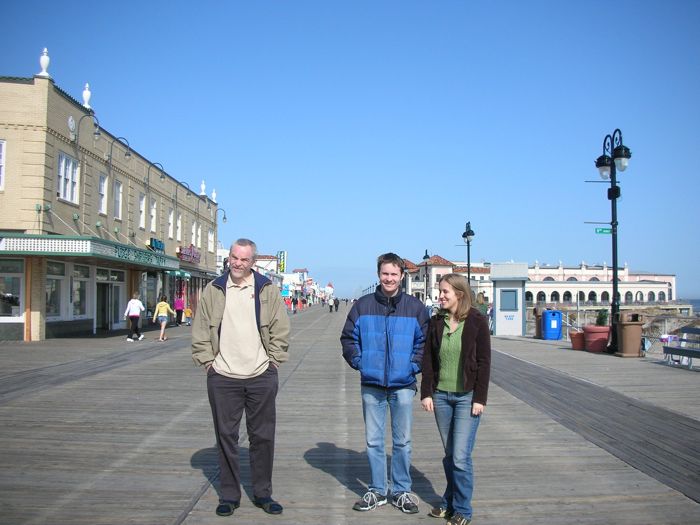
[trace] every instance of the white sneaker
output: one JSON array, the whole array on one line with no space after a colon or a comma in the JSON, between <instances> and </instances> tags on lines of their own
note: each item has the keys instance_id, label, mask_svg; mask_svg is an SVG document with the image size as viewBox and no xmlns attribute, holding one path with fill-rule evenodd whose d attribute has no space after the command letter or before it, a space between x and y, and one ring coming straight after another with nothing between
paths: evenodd
<instances>
[{"instance_id":1,"label":"white sneaker","mask_svg":"<svg viewBox=\"0 0 700 525\"><path fill-rule=\"evenodd\" d=\"M144 334L141 334L138 338L139 341L143 339L144 338Z\"/></svg>"},{"instance_id":2,"label":"white sneaker","mask_svg":"<svg viewBox=\"0 0 700 525\"><path fill-rule=\"evenodd\" d=\"M132 342L135 341L131 338L129 337L125 340L128 342Z\"/></svg>"}]
</instances>

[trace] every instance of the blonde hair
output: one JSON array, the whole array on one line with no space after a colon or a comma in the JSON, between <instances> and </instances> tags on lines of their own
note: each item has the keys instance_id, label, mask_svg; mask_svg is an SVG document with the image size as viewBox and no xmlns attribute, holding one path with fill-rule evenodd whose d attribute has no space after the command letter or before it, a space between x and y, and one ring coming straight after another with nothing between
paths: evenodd
<instances>
[{"instance_id":1,"label":"blonde hair","mask_svg":"<svg viewBox=\"0 0 700 525\"><path fill-rule=\"evenodd\" d=\"M458 297L458 306L455 316L460 321L466 319L472 306L472 292L469 284L465 277L454 273L450 273L441 277L439 283L440 285L443 281L450 285L455 291Z\"/></svg>"}]
</instances>

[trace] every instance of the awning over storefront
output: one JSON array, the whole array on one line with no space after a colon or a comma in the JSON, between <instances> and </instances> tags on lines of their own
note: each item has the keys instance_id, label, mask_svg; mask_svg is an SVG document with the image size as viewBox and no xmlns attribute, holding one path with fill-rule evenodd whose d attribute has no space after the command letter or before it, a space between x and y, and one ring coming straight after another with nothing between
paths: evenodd
<instances>
[{"instance_id":1,"label":"awning over storefront","mask_svg":"<svg viewBox=\"0 0 700 525\"><path fill-rule=\"evenodd\" d=\"M165 273L172 276L177 277L183 278L187 280L189 280L192 276L190 273L183 270L176 270L174 271L166 271Z\"/></svg>"},{"instance_id":2,"label":"awning over storefront","mask_svg":"<svg viewBox=\"0 0 700 525\"><path fill-rule=\"evenodd\" d=\"M0 255L12 255L68 257L105 259L120 262L126 265L140 267L147 269L179 270L179 259L156 252L135 247L95 237L50 235L14 234L0 234Z\"/></svg>"}]
</instances>

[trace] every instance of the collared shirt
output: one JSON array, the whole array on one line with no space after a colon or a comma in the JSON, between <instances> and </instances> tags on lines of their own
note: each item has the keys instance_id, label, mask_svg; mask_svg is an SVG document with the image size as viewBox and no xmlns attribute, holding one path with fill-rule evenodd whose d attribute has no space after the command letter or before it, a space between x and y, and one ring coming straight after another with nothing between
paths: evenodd
<instances>
[{"instance_id":1,"label":"collared shirt","mask_svg":"<svg viewBox=\"0 0 700 525\"><path fill-rule=\"evenodd\" d=\"M454 331L450 332L450 326L448 316L446 316L442 339L439 354L440 363L439 382L436 389L448 392L464 392L462 373L463 367L461 362L461 342L464 325L464 320L460 321Z\"/></svg>"},{"instance_id":2,"label":"collared shirt","mask_svg":"<svg viewBox=\"0 0 700 525\"><path fill-rule=\"evenodd\" d=\"M220 351L213 362L214 371L222 375L237 379L246 379L258 376L265 372L269 365L269 358L260 338L255 315L255 298L254 277L251 273L240 285L235 283L229 278L226 285L226 303L221 326L220 341Z\"/></svg>"}]
</instances>

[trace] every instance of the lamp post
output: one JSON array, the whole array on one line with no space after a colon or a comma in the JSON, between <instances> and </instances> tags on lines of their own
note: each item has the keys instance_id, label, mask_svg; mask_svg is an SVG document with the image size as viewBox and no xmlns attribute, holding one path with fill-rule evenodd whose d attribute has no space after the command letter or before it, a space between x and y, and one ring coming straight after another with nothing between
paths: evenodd
<instances>
[{"instance_id":1,"label":"lamp post","mask_svg":"<svg viewBox=\"0 0 700 525\"><path fill-rule=\"evenodd\" d=\"M425 278L425 295L424 302L426 301L429 296L430 298L429 289L429 269L428 262L430 258L428 254L428 250L426 248L423 258L423 260L425 264L425 269L426 273ZM432 298L431 296L431 300L432 302Z\"/></svg>"},{"instance_id":2,"label":"lamp post","mask_svg":"<svg viewBox=\"0 0 700 525\"><path fill-rule=\"evenodd\" d=\"M118 137L111 141L108 156L108 164L109 170L111 173L112 163L112 156L113 146L115 142L120 141L126 145L126 149L124 155L127 160L131 157L131 152L130 145L127 139L123 137Z\"/></svg>"},{"instance_id":3,"label":"lamp post","mask_svg":"<svg viewBox=\"0 0 700 525\"><path fill-rule=\"evenodd\" d=\"M470 245L473 238L475 234L471 228L470 221L466 223L464 232L462 235L463 240L467 246L467 261L468 277L468 281L471 286L471 278L470 255Z\"/></svg>"},{"instance_id":4,"label":"lamp post","mask_svg":"<svg viewBox=\"0 0 700 525\"><path fill-rule=\"evenodd\" d=\"M603 180L610 180L610 187L607 193L608 198L611 202L612 261L613 268L612 275L611 332L610 344L607 352L614 353L618 351L618 345L617 328L620 306L618 287L618 263L617 230L618 226L617 215L617 200L621 194L620 188L617 184L616 174L618 170L622 172L626 169L631 155L630 149L623 145L621 129L615 129L612 135L606 135L603 142L603 154L596 159L595 164Z\"/></svg>"},{"instance_id":5,"label":"lamp post","mask_svg":"<svg viewBox=\"0 0 700 525\"><path fill-rule=\"evenodd\" d=\"M76 143L76 147L79 147L80 125L85 118L90 117L93 119L94 130L93 131L94 140L98 140L101 134L99 121L91 110L88 114L82 115L78 121L77 126L72 116L69 117L68 124L70 135L70 139Z\"/></svg>"},{"instance_id":6,"label":"lamp post","mask_svg":"<svg viewBox=\"0 0 700 525\"><path fill-rule=\"evenodd\" d=\"M154 163L149 163L149 168L148 166L147 174L144 180L144 183L148 191L150 191L150 172L151 168L155 166L161 170L160 179L161 181L165 180L166 174L165 176L165 171L163 165L157 162Z\"/></svg>"},{"instance_id":7,"label":"lamp post","mask_svg":"<svg viewBox=\"0 0 700 525\"><path fill-rule=\"evenodd\" d=\"M226 211L222 208L218 208L216 213L218 214L218 212L223 212L223 216L222 221L224 223L228 222L227 221Z\"/></svg>"}]
</instances>

